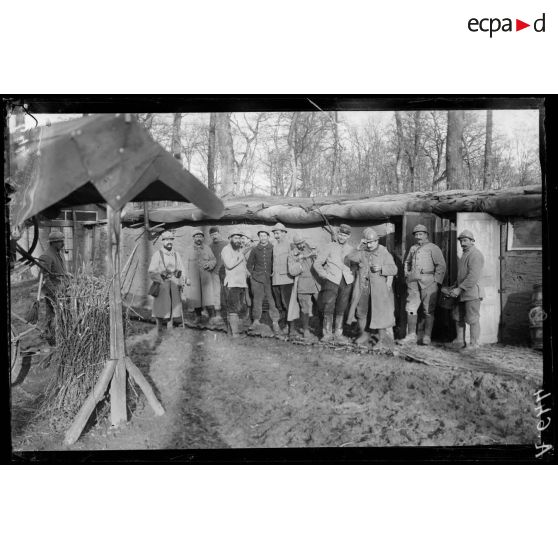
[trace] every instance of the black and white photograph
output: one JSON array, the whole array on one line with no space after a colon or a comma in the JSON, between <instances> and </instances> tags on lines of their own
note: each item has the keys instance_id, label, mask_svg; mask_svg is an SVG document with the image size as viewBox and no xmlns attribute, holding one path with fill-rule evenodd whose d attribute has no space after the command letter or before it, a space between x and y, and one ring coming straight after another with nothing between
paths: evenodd
<instances>
[{"instance_id":1,"label":"black and white photograph","mask_svg":"<svg viewBox=\"0 0 558 558\"><path fill-rule=\"evenodd\" d=\"M542 454L540 406L549 395L543 388L544 302L543 298L544 218L544 97L481 99L447 103L433 96L418 102L393 98L346 99L297 96L280 102L210 98L201 102L130 102L129 108L159 107L157 112L100 112L98 104L13 100L7 103L6 177L9 220L10 433L14 456L34 452L103 452L109 450L198 450L443 448L529 447L533 455Z\"/></svg>"}]
</instances>

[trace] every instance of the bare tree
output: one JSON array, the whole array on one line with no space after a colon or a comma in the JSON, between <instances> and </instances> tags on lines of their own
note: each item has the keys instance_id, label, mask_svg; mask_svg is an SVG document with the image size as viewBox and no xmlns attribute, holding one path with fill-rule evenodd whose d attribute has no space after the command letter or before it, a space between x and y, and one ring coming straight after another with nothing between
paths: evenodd
<instances>
[{"instance_id":1,"label":"bare tree","mask_svg":"<svg viewBox=\"0 0 558 558\"><path fill-rule=\"evenodd\" d=\"M220 154L221 182L221 191L223 195L231 193L235 196L236 192L235 160L232 135L230 121L230 113L216 113L216 132L219 154Z\"/></svg>"},{"instance_id":2,"label":"bare tree","mask_svg":"<svg viewBox=\"0 0 558 558\"><path fill-rule=\"evenodd\" d=\"M211 191L215 192L215 163L216 141L216 113L210 113L209 132L209 136L207 156L208 187Z\"/></svg>"},{"instance_id":3,"label":"bare tree","mask_svg":"<svg viewBox=\"0 0 558 558\"><path fill-rule=\"evenodd\" d=\"M492 149L493 123L493 110L487 110L486 121L486 132L485 143L484 162L483 185L483 189L490 189L492 185L493 164Z\"/></svg>"},{"instance_id":4,"label":"bare tree","mask_svg":"<svg viewBox=\"0 0 558 558\"><path fill-rule=\"evenodd\" d=\"M395 174L397 189L398 194L404 191L402 176L402 170L404 147L404 137L401 116L400 112L396 111L395 113L396 131L396 153Z\"/></svg>"},{"instance_id":5,"label":"bare tree","mask_svg":"<svg viewBox=\"0 0 558 558\"><path fill-rule=\"evenodd\" d=\"M446 158L447 180L447 185L448 189L462 189L464 185L463 158L463 144L464 110L450 110L448 114L447 141Z\"/></svg>"}]
</instances>

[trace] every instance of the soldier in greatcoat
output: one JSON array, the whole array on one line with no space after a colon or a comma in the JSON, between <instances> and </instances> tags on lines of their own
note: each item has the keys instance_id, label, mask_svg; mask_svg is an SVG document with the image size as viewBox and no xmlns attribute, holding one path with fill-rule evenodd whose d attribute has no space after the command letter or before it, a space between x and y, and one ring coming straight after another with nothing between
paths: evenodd
<instances>
[{"instance_id":1,"label":"soldier in greatcoat","mask_svg":"<svg viewBox=\"0 0 558 558\"><path fill-rule=\"evenodd\" d=\"M458 300L452 317L456 322L457 335L456 342L466 350L478 350L481 330L480 321L480 310L481 302L484 296L484 290L480 283L484 264L484 257L480 250L475 246L475 239L473 233L468 230L463 230L458 237L463 252L462 256L458 261L457 280L449 294ZM470 328L470 345L465 345L465 327L467 323Z\"/></svg>"},{"instance_id":2,"label":"soldier in greatcoat","mask_svg":"<svg viewBox=\"0 0 558 558\"><path fill-rule=\"evenodd\" d=\"M216 315L213 288L214 281L212 271L216 264L216 259L210 247L204 243L204 233L200 230L194 230L192 234L193 240L193 245L188 248L186 252L186 273L191 283L189 287L186 291L186 296L189 308L193 308L196 314L196 322L201 319L203 307L205 307L211 321Z\"/></svg>"},{"instance_id":3,"label":"soldier in greatcoat","mask_svg":"<svg viewBox=\"0 0 558 558\"><path fill-rule=\"evenodd\" d=\"M378 330L379 339L378 343L387 346L391 346L393 337L392 329L395 324L394 303L392 287L393 278L397 273L397 267L392 256L384 246L380 245L377 233L372 228L368 228L363 231L363 238L359 247L348 256L349 261L358 265L358 270L349 311L347 322L352 323L356 317L361 335L354 341L358 344L365 344L370 340L370 334L366 328Z\"/></svg>"},{"instance_id":4,"label":"soldier in greatcoat","mask_svg":"<svg viewBox=\"0 0 558 558\"><path fill-rule=\"evenodd\" d=\"M297 233L293 239L293 245L288 257L288 267L289 273L294 279L294 284L289 307L289 311L287 319L291 325L289 328L291 335L294 335L294 327L292 327L292 321L297 318L296 314L299 313L301 318L303 338L307 340L311 340L312 336L309 330L309 320L312 315L312 311L313 299L316 298L319 291L319 284L313 267L317 254L316 248L310 245L304 237ZM297 300L299 308L295 308Z\"/></svg>"},{"instance_id":5,"label":"soldier in greatcoat","mask_svg":"<svg viewBox=\"0 0 558 558\"><path fill-rule=\"evenodd\" d=\"M221 255L222 250L229 242L222 238L220 230L218 226L212 226L209 230L211 241L210 247L216 260L216 266L211 270L213 305L217 316L209 321L216 323L221 321L220 311L222 306L226 306L225 293L224 294L223 284L225 276L225 270L222 262Z\"/></svg>"},{"instance_id":6,"label":"soldier in greatcoat","mask_svg":"<svg viewBox=\"0 0 558 558\"><path fill-rule=\"evenodd\" d=\"M155 283L159 283L159 294L154 298L153 303L152 315L156 320L158 332L162 331L165 320L168 328L173 328L173 320L181 318L182 314L182 292L184 285L189 283L185 273L184 265L180 256L174 249L174 233L166 230L161 236L162 248L153 254L148 270L149 278Z\"/></svg>"},{"instance_id":7,"label":"soldier in greatcoat","mask_svg":"<svg viewBox=\"0 0 558 558\"><path fill-rule=\"evenodd\" d=\"M425 225L419 224L412 229L416 243L410 249L404 261L404 267L407 286L407 300L406 304L407 320L407 335L399 342L403 344L417 343L417 317L421 305L424 313L424 335L422 341L423 345L429 345L431 341L431 333L433 327L439 287L442 283L446 272L446 263L440 248L429 240L428 230Z\"/></svg>"}]
</instances>

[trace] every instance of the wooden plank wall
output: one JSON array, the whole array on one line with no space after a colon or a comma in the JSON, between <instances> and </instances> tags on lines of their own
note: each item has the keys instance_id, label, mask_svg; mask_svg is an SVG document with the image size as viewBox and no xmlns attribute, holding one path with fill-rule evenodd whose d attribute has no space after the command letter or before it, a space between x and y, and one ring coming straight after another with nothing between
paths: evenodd
<instances>
[{"instance_id":1,"label":"wooden plank wall","mask_svg":"<svg viewBox=\"0 0 558 558\"><path fill-rule=\"evenodd\" d=\"M502 343L517 344L529 344L530 336L528 314L534 285L542 283L543 266L542 261L542 251L530 250L507 251L507 245L508 223L501 227L501 253L502 257L501 266L501 292L502 309L500 329L500 339Z\"/></svg>"}]
</instances>

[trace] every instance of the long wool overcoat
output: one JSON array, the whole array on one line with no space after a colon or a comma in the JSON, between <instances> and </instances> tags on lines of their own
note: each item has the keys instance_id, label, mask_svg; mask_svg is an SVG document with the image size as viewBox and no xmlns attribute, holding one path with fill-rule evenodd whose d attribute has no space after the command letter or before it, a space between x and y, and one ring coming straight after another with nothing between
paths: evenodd
<instances>
[{"instance_id":1,"label":"long wool overcoat","mask_svg":"<svg viewBox=\"0 0 558 558\"><path fill-rule=\"evenodd\" d=\"M186 264L186 274L191 284L186 287L185 294L188 309L199 308L205 306L215 305L212 270L215 266L217 261L210 247L205 244L189 246L185 254ZM204 264L209 264L209 270L203 269Z\"/></svg>"},{"instance_id":2,"label":"long wool overcoat","mask_svg":"<svg viewBox=\"0 0 558 558\"><path fill-rule=\"evenodd\" d=\"M361 249L353 251L348 257L349 261L359 264L357 276L352 295L351 302L347 323L353 323L356 318L356 311L362 292L363 285L369 284L370 308L368 327L372 329L381 329L390 328L395 325L394 302L393 293L387 284L387 277L397 275L397 267L392 256L384 246L380 245L373 252ZM379 265L381 268L380 272L371 272L370 265Z\"/></svg>"},{"instance_id":3,"label":"long wool overcoat","mask_svg":"<svg viewBox=\"0 0 558 558\"><path fill-rule=\"evenodd\" d=\"M161 283L159 295L153 299L152 317L167 319L171 318L171 308L172 310L172 318L180 318L182 314L181 309L182 301L179 287L183 285L185 280L185 269L180 255L174 251L159 250L153 254L148 271L149 278L153 281ZM170 278L164 280L161 274L163 272L172 274ZM180 278L176 278L173 273L177 270L182 272Z\"/></svg>"}]
</instances>

